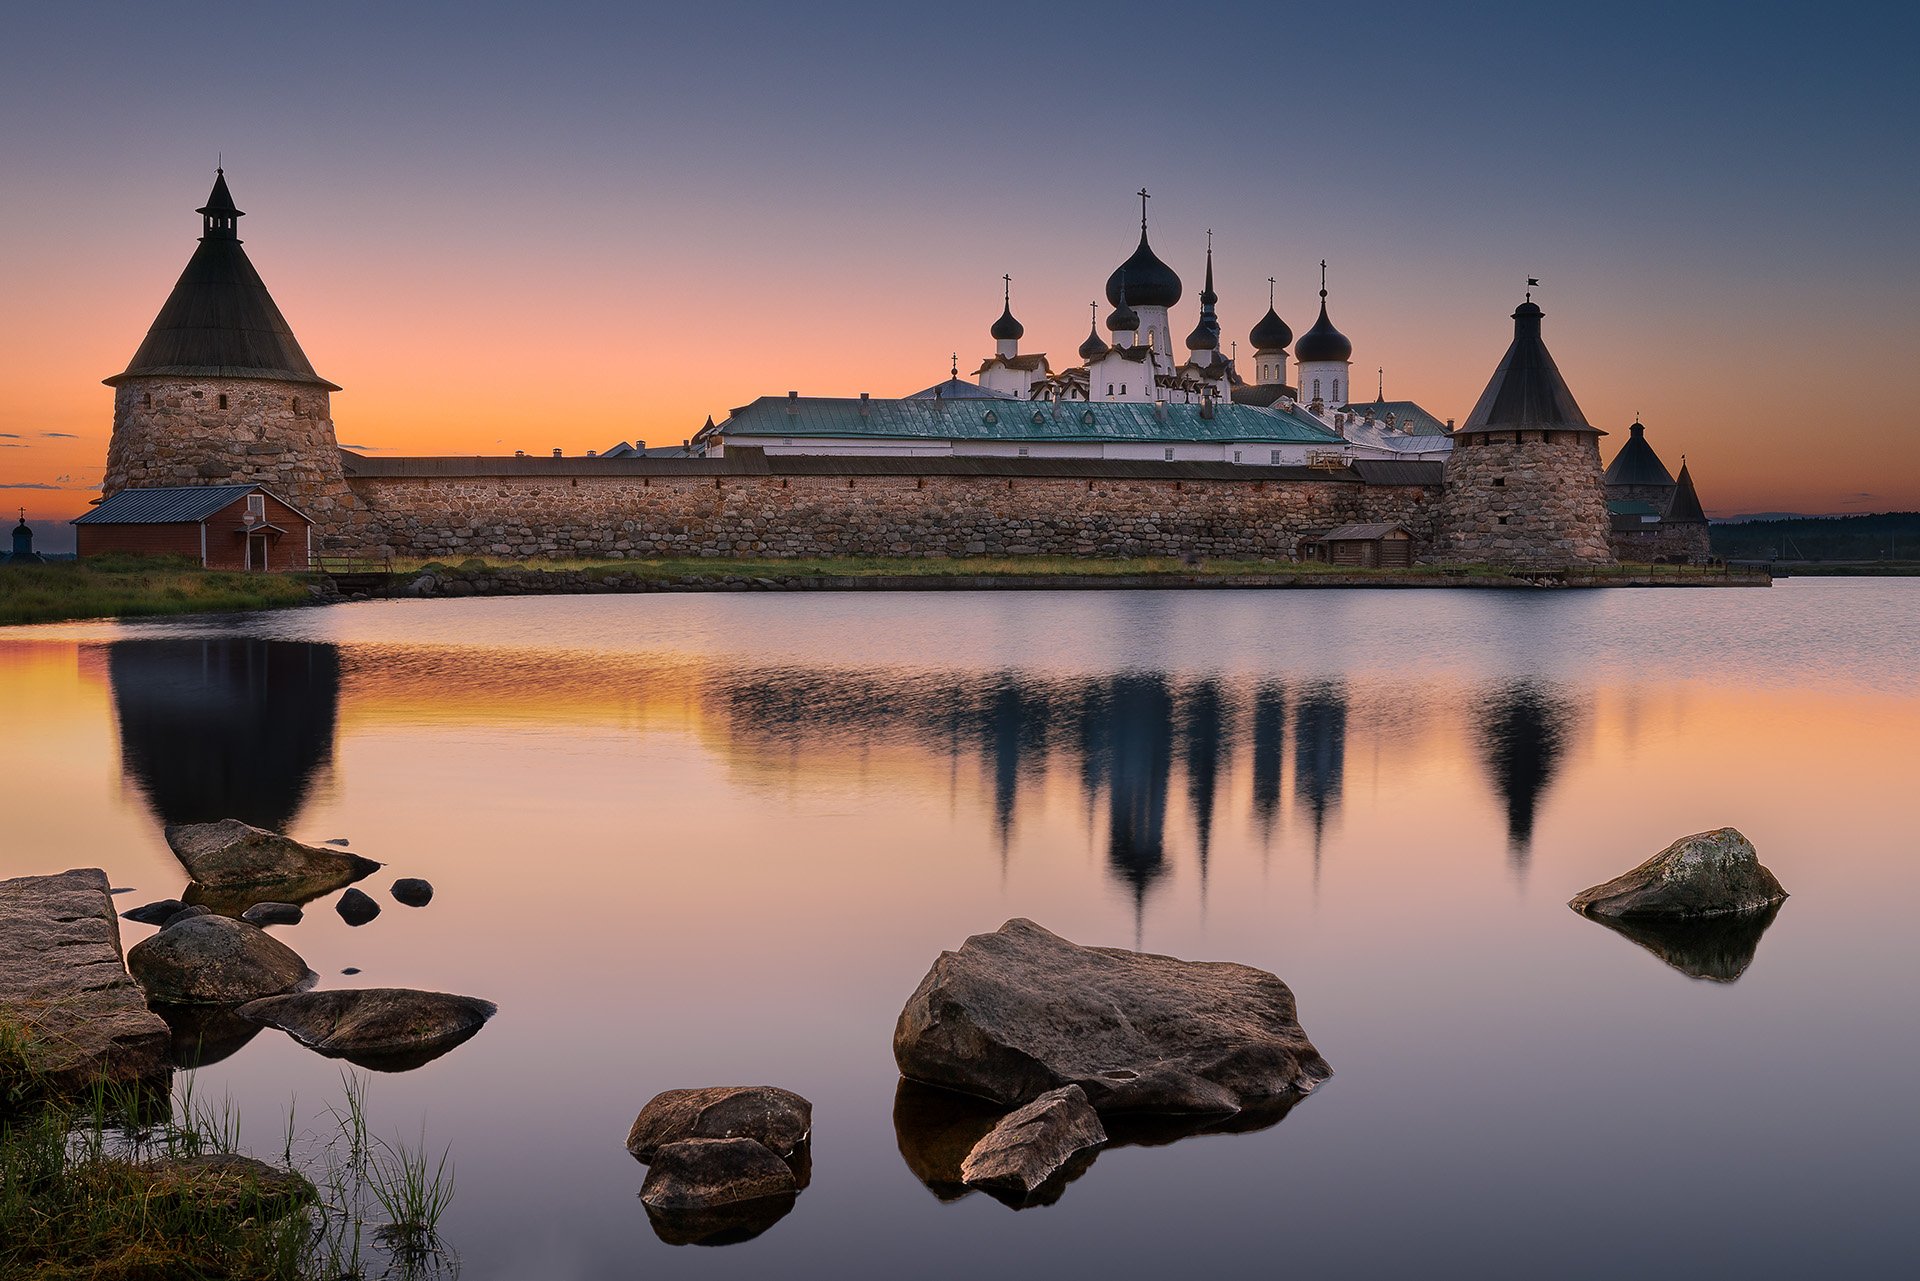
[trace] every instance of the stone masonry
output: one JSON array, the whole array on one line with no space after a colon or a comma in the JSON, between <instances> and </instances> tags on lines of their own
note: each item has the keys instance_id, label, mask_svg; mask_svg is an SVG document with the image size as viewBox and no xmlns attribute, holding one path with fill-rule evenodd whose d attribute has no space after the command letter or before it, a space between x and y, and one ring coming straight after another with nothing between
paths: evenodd
<instances>
[{"instance_id":1,"label":"stone masonry","mask_svg":"<svg viewBox=\"0 0 1920 1281\"><path fill-rule=\"evenodd\" d=\"M345 482L326 389L315 385L265 379L134 376L118 381L103 493L110 495L124 488L250 483L262 484L314 519L332 543L362 543L367 532L365 512Z\"/></svg>"},{"instance_id":2,"label":"stone masonry","mask_svg":"<svg viewBox=\"0 0 1920 1281\"><path fill-rule=\"evenodd\" d=\"M910 475L597 475L585 469L572 476L355 476L351 482L393 555L437 559L473 557L564 558L1020 556L1292 558L1303 539L1343 523L1401 522L1423 547L1432 540L1435 487L1304 480L1285 481Z\"/></svg>"},{"instance_id":3,"label":"stone masonry","mask_svg":"<svg viewBox=\"0 0 1920 1281\"><path fill-rule=\"evenodd\" d=\"M1440 514L1440 536L1422 560L1446 563L1488 563L1527 568L1563 568L1612 564L1613 559L1596 436L1584 431L1522 431L1459 437L1448 461Z\"/></svg>"}]
</instances>

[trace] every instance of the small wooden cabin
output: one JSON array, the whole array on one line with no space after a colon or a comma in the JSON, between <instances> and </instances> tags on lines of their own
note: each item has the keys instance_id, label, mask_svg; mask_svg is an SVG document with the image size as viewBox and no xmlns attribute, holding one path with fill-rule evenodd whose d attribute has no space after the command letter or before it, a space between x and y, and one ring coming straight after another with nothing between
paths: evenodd
<instances>
[{"instance_id":1,"label":"small wooden cabin","mask_svg":"<svg viewBox=\"0 0 1920 1281\"><path fill-rule=\"evenodd\" d=\"M100 501L92 510L74 520L79 558L112 553L186 556L206 568L231 570L304 571L312 566L313 520L259 484L124 489Z\"/></svg>"},{"instance_id":2,"label":"small wooden cabin","mask_svg":"<svg viewBox=\"0 0 1920 1281\"><path fill-rule=\"evenodd\" d=\"M1314 540L1312 547L1313 558L1332 564L1367 568L1380 567L1410 567L1413 560L1413 542L1411 533L1399 524L1348 524L1331 530Z\"/></svg>"}]
</instances>

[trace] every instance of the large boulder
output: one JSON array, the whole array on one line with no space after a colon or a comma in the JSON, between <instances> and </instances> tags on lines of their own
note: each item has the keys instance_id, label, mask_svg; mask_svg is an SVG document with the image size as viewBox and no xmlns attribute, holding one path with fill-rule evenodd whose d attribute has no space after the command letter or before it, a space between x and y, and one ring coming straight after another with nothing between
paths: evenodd
<instances>
[{"instance_id":1,"label":"large boulder","mask_svg":"<svg viewBox=\"0 0 1920 1281\"><path fill-rule=\"evenodd\" d=\"M627 1139L627 1149L638 1161L651 1162L660 1147L691 1138L746 1138L756 1141L783 1158L791 1158L811 1137L811 1106L808 1100L792 1092L772 1086L735 1086L668 1090L657 1095L645 1105L634 1122Z\"/></svg>"},{"instance_id":2,"label":"large boulder","mask_svg":"<svg viewBox=\"0 0 1920 1281\"><path fill-rule=\"evenodd\" d=\"M195 883L186 898L236 915L245 908L251 891L253 902L268 900L302 903L348 885L375 872L381 864L340 849L304 844L285 836L230 819L212 823L168 825L164 837Z\"/></svg>"},{"instance_id":3,"label":"large boulder","mask_svg":"<svg viewBox=\"0 0 1920 1281\"><path fill-rule=\"evenodd\" d=\"M1568 902L1571 908L1589 916L1617 918L1672 918L1705 917L1758 911L1785 899L1787 894L1773 874L1761 864L1751 843L1738 830L1728 827L1681 838L1639 866L1614 879L1581 892Z\"/></svg>"},{"instance_id":4,"label":"large boulder","mask_svg":"<svg viewBox=\"0 0 1920 1281\"><path fill-rule=\"evenodd\" d=\"M371 988L304 992L252 1001L237 1012L252 1022L281 1029L317 1052L375 1070L408 1071L443 1055L472 1037L498 1010L492 1002L466 996L398 988Z\"/></svg>"},{"instance_id":5,"label":"large boulder","mask_svg":"<svg viewBox=\"0 0 1920 1281\"><path fill-rule=\"evenodd\" d=\"M317 978L294 951L254 926L211 913L179 921L135 946L127 954L127 966L152 1003L168 1005L234 1005L306 986Z\"/></svg>"},{"instance_id":6,"label":"large boulder","mask_svg":"<svg viewBox=\"0 0 1920 1281\"><path fill-rule=\"evenodd\" d=\"M1292 991L1271 973L1239 964L1189 961L1126 950L1077 946L1028 920L1018 918L939 957L903 1010L894 1032L894 1054L903 1076L1017 1107L1068 1084L1078 1085L1097 1111L1230 1114L1312 1089L1332 1071L1300 1027Z\"/></svg>"},{"instance_id":7,"label":"large boulder","mask_svg":"<svg viewBox=\"0 0 1920 1281\"><path fill-rule=\"evenodd\" d=\"M1085 1161L1107 1141L1106 1132L1080 1086L1070 1085L1046 1093L1006 1116L975 1145L962 1164L960 1173L964 1183L1020 1205L1078 1158Z\"/></svg>"}]
</instances>

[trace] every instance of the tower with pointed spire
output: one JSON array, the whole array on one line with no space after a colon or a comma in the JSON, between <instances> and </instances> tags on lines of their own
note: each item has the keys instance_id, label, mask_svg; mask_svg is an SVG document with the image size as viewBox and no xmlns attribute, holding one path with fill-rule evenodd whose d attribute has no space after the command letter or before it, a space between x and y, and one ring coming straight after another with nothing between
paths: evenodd
<instances>
[{"instance_id":1,"label":"tower with pointed spire","mask_svg":"<svg viewBox=\"0 0 1920 1281\"><path fill-rule=\"evenodd\" d=\"M1542 340L1542 311L1529 295L1513 314L1514 338L1467 420L1454 434L1436 520L1436 544L1426 559L1532 568L1570 568L1614 563L1597 443L1603 433L1588 423Z\"/></svg>"},{"instance_id":2,"label":"tower with pointed spire","mask_svg":"<svg viewBox=\"0 0 1920 1281\"><path fill-rule=\"evenodd\" d=\"M234 203L222 169L217 169L211 193L201 209L202 235L192 256L125 370L103 381L115 390L114 417L103 488L105 496L126 488L260 483L313 518L325 539L348 545L364 532L365 512L346 484L330 411L330 394L341 389L316 373L242 246L236 227L243 213Z\"/></svg>"}]
</instances>

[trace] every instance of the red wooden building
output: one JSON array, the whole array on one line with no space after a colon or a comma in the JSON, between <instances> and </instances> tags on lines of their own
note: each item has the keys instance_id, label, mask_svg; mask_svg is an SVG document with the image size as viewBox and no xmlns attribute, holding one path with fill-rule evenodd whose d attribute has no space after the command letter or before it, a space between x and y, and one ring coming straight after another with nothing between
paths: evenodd
<instances>
[{"instance_id":1,"label":"red wooden building","mask_svg":"<svg viewBox=\"0 0 1920 1281\"><path fill-rule=\"evenodd\" d=\"M92 510L74 520L80 558L111 553L187 556L207 568L282 571L310 569L313 551L312 520L260 485L126 488L99 502Z\"/></svg>"}]
</instances>

